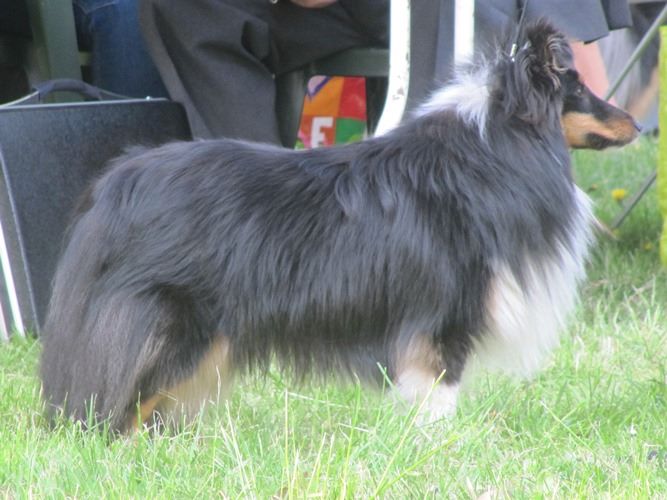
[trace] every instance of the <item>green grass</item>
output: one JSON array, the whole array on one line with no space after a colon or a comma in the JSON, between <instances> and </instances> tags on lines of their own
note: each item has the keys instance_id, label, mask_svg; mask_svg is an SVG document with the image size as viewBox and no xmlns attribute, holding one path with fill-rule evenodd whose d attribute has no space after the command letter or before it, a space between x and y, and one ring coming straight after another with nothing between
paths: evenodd
<instances>
[{"instance_id":1,"label":"green grass","mask_svg":"<svg viewBox=\"0 0 667 500\"><path fill-rule=\"evenodd\" d=\"M231 400L212 409L182 434L152 436L145 432L109 442L100 434L83 432L69 422L50 431L42 417L36 373L39 343L17 338L0 348L0 497L16 498L41 497L228 498L306 497L475 498L487 493L500 498L667 498L667 272L659 267L657 246L660 223L653 189L620 229L615 240L602 235L589 265L589 278L582 291L582 303L550 365L533 381L517 381L493 375L480 375L463 395L456 418L424 427L415 424L413 412L397 411L389 399L353 386L322 385L288 386L278 374L239 382ZM622 151L576 154L577 182L596 200L600 218L609 221L619 207L609 194L615 188L634 189L655 164L655 143L647 139Z\"/></svg>"}]
</instances>

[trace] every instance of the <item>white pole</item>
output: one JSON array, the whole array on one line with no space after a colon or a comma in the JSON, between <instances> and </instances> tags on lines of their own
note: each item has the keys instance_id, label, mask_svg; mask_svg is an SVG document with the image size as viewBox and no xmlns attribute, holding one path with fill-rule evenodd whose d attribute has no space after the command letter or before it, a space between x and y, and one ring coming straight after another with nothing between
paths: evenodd
<instances>
[{"instance_id":1,"label":"white pole","mask_svg":"<svg viewBox=\"0 0 667 500\"><path fill-rule=\"evenodd\" d=\"M411 8L410 0L391 0L390 13L390 29L389 36L390 42L389 47L390 51L389 72L387 95L384 108L374 135L381 135L398 125L404 113L406 106L409 86L410 66L410 30Z\"/></svg>"},{"instance_id":2,"label":"white pole","mask_svg":"<svg viewBox=\"0 0 667 500\"><path fill-rule=\"evenodd\" d=\"M475 0L455 0L455 38L454 61L457 63L468 59L472 56L474 47L474 22Z\"/></svg>"}]
</instances>

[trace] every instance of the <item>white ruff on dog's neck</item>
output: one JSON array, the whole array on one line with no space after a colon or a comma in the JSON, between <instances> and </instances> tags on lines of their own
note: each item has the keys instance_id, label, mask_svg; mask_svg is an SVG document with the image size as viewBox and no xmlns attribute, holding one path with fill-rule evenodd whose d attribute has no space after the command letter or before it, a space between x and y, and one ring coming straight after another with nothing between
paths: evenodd
<instances>
[{"instance_id":1,"label":"white ruff on dog's neck","mask_svg":"<svg viewBox=\"0 0 667 500\"><path fill-rule=\"evenodd\" d=\"M571 224L569 242L556 242L553 256L526 255L523 266L526 281L523 287L506 263L497 262L488 302L488 333L481 340L476 342L476 352L484 368L495 369L522 376L530 376L543 366L544 360L558 344L559 336L577 302L577 286L585 276L585 263L592 240L591 228L593 219L589 197L579 189L575 188L575 215Z\"/></svg>"},{"instance_id":2,"label":"white ruff on dog's neck","mask_svg":"<svg viewBox=\"0 0 667 500\"><path fill-rule=\"evenodd\" d=\"M465 123L476 126L483 137L485 129L488 111L489 88L487 84L488 74L487 70L479 67L476 71L460 72L452 83L435 92L428 101L416 110L416 116L422 116L434 112L449 110L454 110Z\"/></svg>"}]
</instances>

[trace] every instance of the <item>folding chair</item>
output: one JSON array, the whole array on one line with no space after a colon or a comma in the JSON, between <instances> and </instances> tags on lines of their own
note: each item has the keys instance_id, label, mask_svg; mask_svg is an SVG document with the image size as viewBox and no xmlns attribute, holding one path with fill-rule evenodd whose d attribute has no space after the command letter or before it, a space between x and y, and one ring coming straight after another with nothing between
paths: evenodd
<instances>
[{"instance_id":1,"label":"folding chair","mask_svg":"<svg viewBox=\"0 0 667 500\"><path fill-rule=\"evenodd\" d=\"M610 87L604 99L608 99L612 97L628 74L633 66L642 56L655 36L658 34L660 26L667 20L667 3L655 20L638 45L624 67ZM612 221L610 227L614 229L618 228L656 180L657 174L655 170L645 178L637 192L631 196L625 205ZM640 3L636 1L633 3Z\"/></svg>"}]
</instances>

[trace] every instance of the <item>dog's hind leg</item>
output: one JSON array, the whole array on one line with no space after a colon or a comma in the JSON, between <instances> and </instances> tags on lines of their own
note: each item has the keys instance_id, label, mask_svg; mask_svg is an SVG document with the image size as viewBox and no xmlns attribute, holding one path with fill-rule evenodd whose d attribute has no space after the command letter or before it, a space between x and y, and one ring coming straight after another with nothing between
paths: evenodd
<instances>
[{"instance_id":1,"label":"dog's hind leg","mask_svg":"<svg viewBox=\"0 0 667 500\"><path fill-rule=\"evenodd\" d=\"M168 425L174 427L192 419L202 408L207 401L215 399L228 387L231 376L230 360L230 342L226 336L215 330L209 308L195 299L182 289L164 287L155 293L161 312L159 321L154 322L154 329L137 358L126 390L132 399L123 416L122 430L132 430L144 424Z\"/></svg>"},{"instance_id":2,"label":"dog's hind leg","mask_svg":"<svg viewBox=\"0 0 667 500\"><path fill-rule=\"evenodd\" d=\"M226 396L231 386L232 373L230 361L230 342L224 335L218 334L207 349L192 372L179 380L173 386L160 390L156 398L152 398L141 404L140 409L142 421L150 421L148 417L153 416L154 420L173 426L190 421L201 411L208 402L216 403Z\"/></svg>"},{"instance_id":3,"label":"dog's hind leg","mask_svg":"<svg viewBox=\"0 0 667 500\"><path fill-rule=\"evenodd\" d=\"M166 384L150 397L141 397L136 411L128 414L125 429L131 432L138 430L142 426L166 425L172 427L177 427L181 424L189 422L210 402L217 403L221 398L226 396L231 383L231 371L229 361L229 342L223 337L212 342L207 351L191 373L187 374L181 379L171 385Z\"/></svg>"},{"instance_id":4,"label":"dog's hind leg","mask_svg":"<svg viewBox=\"0 0 667 500\"><path fill-rule=\"evenodd\" d=\"M86 423L91 415L98 421L108 421L111 431L125 432L151 420L155 412L170 406L167 397L173 392L192 409L194 404L189 401L200 397L187 380L206 380L210 387L213 376L226 376L228 345L222 336L215 335L214 322L207 306L199 303L187 291L165 286L139 290L108 285L108 291L98 291L88 298L86 309L77 329L72 329L63 321L51 321L48 341L45 345L41 367L45 399L55 408L63 408L66 414Z\"/></svg>"}]
</instances>

